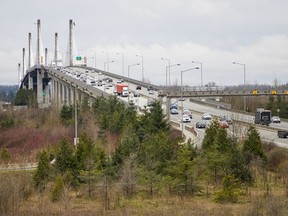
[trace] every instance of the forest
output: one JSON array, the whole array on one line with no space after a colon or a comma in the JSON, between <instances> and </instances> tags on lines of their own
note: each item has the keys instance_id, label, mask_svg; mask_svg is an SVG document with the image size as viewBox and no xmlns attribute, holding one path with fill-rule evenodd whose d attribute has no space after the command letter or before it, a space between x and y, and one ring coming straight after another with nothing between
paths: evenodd
<instances>
[{"instance_id":1,"label":"forest","mask_svg":"<svg viewBox=\"0 0 288 216\"><path fill-rule=\"evenodd\" d=\"M175 215L288 215L288 150L277 147L274 143L263 143L257 130L253 125L248 125L245 137L241 139L232 136L226 129L220 127L215 119L207 129L201 146L196 146L191 140L184 144L180 131L173 128L166 119L159 102L154 102L151 108L143 110L142 114L137 113L133 104L127 107L112 95L110 98L98 97L91 107L86 99L76 106L79 137L76 147L73 142L75 126L75 106L64 106L59 110L53 108L42 110L30 108L26 111L13 111L0 113L0 161L3 168L11 163L36 162L38 168L27 171L0 172L0 215Z\"/></svg>"}]
</instances>

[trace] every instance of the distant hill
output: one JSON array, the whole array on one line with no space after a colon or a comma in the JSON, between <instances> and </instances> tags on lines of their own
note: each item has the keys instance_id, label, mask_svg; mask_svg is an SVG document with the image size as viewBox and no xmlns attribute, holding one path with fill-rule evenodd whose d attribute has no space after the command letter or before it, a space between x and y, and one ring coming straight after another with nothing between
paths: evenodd
<instances>
[{"instance_id":1,"label":"distant hill","mask_svg":"<svg viewBox=\"0 0 288 216\"><path fill-rule=\"evenodd\" d=\"M18 85L0 85L0 101L7 102L11 102L13 101L18 90L19 89Z\"/></svg>"}]
</instances>

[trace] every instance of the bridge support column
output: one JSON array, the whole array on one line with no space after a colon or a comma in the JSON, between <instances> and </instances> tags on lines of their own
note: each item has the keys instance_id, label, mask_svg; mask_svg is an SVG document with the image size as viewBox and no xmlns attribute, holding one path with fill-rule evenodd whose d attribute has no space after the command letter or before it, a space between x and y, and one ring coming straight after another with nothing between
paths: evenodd
<instances>
[{"instance_id":1,"label":"bridge support column","mask_svg":"<svg viewBox=\"0 0 288 216\"><path fill-rule=\"evenodd\" d=\"M45 98L44 96L45 101L45 105L48 107L50 104L51 99L50 90L50 82L46 84L45 87L44 91L45 93Z\"/></svg>"},{"instance_id":2,"label":"bridge support column","mask_svg":"<svg viewBox=\"0 0 288 216\"><path fill-rule=\"evenodd\" d=\"M33 89L33 78L29 73L28 76L28 89Z\"/></svg>"},{"instance_id":3,"label":"bridge support column","mask_svg":"<svg viewBox=\"0 0 288 216\"><path fill-rule=\"evenodd\" d=\"M42 70L37 70L37 101L38 105L44 104L43 103L43 89Z\"/></svg>"}]
</instances>

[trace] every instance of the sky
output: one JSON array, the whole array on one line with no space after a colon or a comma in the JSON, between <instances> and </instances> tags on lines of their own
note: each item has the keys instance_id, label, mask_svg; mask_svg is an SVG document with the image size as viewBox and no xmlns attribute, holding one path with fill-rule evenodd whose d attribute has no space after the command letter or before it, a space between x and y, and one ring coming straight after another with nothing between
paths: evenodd
<instances>
[{"instance_id":1,"label":"sky","mask_svg":"<svg viewBox=\"0 0 288 216\"><path fill-rule=\"evenodd\" d=\"M158 85L166 85L166 67L169 61L160 59L170 59L170 65L181 64L170 68L170 84L180 84L182 70L183 85L201 86L201 70L188 70L201 65L191 61L202 62L203 85L214 81L218 86L239 85L244 84L244 67L245 63L245 84L274 84L276 79L278 84L286 84L288 79L288 14L288 0L144 0L84 0L80 1L70 0L10 0L1 2L0 13L0 60L0 85L18 84L18 63L22 63L22 48L28 49L28 33L32 32L32 45L35 55L36 41L36 20L41 19L41 35L44 48L47 48L52 59L54 44L54 34L58 33L60 52L65 53L67 49L70 18L75 22L74 31L74 37L79 55L88 56L88 65L103 70L108 54L109 66L109 72L122 75L122 56L116 53L124 54L124 75L128 77L128 66L130 78L141 80L143 72L145 80ZM129 66L137 63L142 63L138 66ZM231 64L235 62L242 64Z\"/></svg>"}]
</instances>

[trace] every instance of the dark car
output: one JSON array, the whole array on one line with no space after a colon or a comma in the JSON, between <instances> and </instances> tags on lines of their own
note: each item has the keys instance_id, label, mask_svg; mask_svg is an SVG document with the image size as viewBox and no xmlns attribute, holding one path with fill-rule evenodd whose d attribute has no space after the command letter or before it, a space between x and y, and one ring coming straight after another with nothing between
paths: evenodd
<instances>
[{"instance_id":1,"label":"dark car","mask_svg":"<svg viewBox=\"0 0 288 216\"><path fill-rule=\"evenodd\" d=\"M152 86L148 86L147 89L147 91L153 90L153 87Z\"/></svg>"},{"instance_id":2,"label":"dark car","mask_svg":"<svg viewBox=\"0 0 288 216\"><path fill-rule=\"evenodd\" d=\"M196 124L196 128L206 128L207 123L203 121L198 122Z\"/></svg>"},{"instance_id":3,"label":"dark car","mask_svg":"<svg viewBox=\"0 0 288 216\"><path fill-rule=\"evenodd\" d=\"M137 85L139 86L136 86L136 90L141 90L141 86Z\"/></svg>"}]
</instances>

